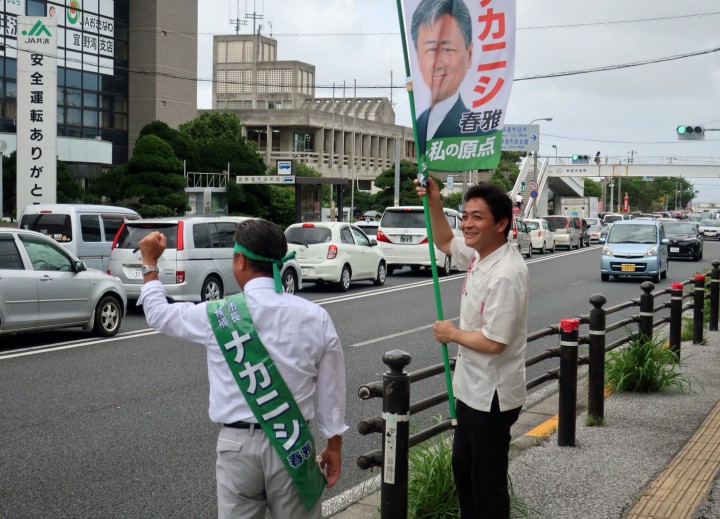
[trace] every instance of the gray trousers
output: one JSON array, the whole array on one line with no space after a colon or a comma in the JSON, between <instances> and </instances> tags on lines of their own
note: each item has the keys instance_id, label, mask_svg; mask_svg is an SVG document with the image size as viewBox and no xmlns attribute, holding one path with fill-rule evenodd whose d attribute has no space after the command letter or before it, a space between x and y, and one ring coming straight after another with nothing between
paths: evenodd
<instances>
[{"instance_id":1,"label":"gray trousers","mask_svg":"<svg viewBox=\"0 0 720 519\"><path fill-rule=\"evenodd\" d=\"M236 429L223 427L219 434L216 451L217 455L216 468L218 506L218 519L264 519L267 508L274 519L321 519L321 500L309 513L304 507L288 472L266 436L259 427L252 429Z\"/></svg>"}]
</instances>

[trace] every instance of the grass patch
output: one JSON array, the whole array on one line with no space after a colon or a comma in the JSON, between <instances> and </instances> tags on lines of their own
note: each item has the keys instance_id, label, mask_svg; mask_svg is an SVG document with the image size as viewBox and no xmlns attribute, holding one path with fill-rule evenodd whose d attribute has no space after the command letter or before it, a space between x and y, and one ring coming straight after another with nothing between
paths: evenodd
<instances>
[{"instance_id":1,"label":"grass patch","mask_svg":"<svg viewBox=\"0 0 720 519\"><path fill-rule=\"evenodd\" d=\"M609 352L606 357L606 382L613 386L614 391L649 392L656 392L671 388L675 388L681 391L685 391L691 388L690 379L685 375L676 371L678 360L673 352L662 347L664 341L657 334L647 339L637 334L633 334L628 347Z\"/></svg>"},{"instance_id":2,"label":"grass patch","mask_svg":"<svg viewBox=\"0 0 720 519\"><path fill-rule=\"evenodd\" d=\"M452 439L441 435L410 449L409 456L408 506L408 519L451 519L460 518L460 508L452 470ZM542 516L536 510L519 499L515 494L512 481L508 475L508 484L511 503L511 519L534 519Z\"/></svg>"},{"instance_id":3,"label":"grass patch","mask_svg":"<svg viewBox=\"0 0 720 519\"><path fill-rule=\"evenodd\" d=\"M589 415L587 415L585 421L585 425L589 427L604 426L605 426L605 419L602 417L597 417Z\"/></svg>"}]
</instances>

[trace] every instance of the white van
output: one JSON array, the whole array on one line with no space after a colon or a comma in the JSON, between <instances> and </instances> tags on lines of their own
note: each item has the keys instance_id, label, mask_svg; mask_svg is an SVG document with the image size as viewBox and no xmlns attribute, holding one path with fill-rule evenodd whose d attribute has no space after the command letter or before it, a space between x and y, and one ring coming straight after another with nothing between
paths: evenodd
<instances>
[{"instance_id":1,"label":"white van","mask_svg":"<svg viewBox=\"0 0 720 519\"><path fill-rule=\"evenodd\" d=\"M399 206L386 208L380 221L380 225L376 233L376 239L385 256L387 263L387 274L391 275L395 269L410 266L413 271L417 271L420 267L431 268L430 254L423 206ZM435 247L435 257L439 275L444 276L449 274L452 266L451 258ZM443 208L444 214L455 236L463 236L460 228L461 216L459 212L453 209Z\"/></svg>"},{"instance_id":2,"label":"white van","mask_svg":"<svg viewBox=\"0 0 720 519\"><path fill-rule=\"evenodd\" d=\"M86 204L40 204L25 206L20 219L20 228L39 232L51 237L81 260L90 268L106 271L108 264L111 247L116 234L125 221L141 219L137 212L123 207Z\"/></svg>"}]
</instances>

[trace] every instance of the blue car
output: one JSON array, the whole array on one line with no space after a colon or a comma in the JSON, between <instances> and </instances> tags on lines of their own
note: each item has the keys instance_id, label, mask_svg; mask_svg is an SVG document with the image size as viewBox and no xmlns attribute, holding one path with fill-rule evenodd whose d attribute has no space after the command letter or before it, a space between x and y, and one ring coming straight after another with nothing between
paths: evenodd
<instances>
[{"instance_id":1,"label":"blue car","mask_svg":"<svg viewBox=\"0 0 720 519\"><path fill-rule=\"evenodd\" d=\"M661 278L667 278L668 268L668 246L669 240L665 237L665 233L662 223L650 220L623 220L614 222L607 235L604 241L601 259L601 281L608 281L611 276L651 277L654 283L659 283Z\"/></svg>"}]
</instances>

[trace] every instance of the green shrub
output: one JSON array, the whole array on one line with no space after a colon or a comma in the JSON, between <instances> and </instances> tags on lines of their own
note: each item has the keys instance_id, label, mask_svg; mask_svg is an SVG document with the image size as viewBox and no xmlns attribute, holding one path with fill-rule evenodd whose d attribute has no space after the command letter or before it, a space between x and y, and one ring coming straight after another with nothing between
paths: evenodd
<instances>
[{"instance_id":1,"label":"green shrub","mask_svg":"<svg viewBox=\"0 0 720 519\"><path fill-rule=\"evenodd\" d=\"M624 348L612 351L607 354L605 370L607 383L611 385L615 391L650 392L656 392L673 387L683 391L690 388L691 384L687 376L676 371L678 360L675 354L670 350L663 347L664 340L656 334L649 338L645 338L637 334L633 334L628 346Z\"/></svg>"}]
</instances>

